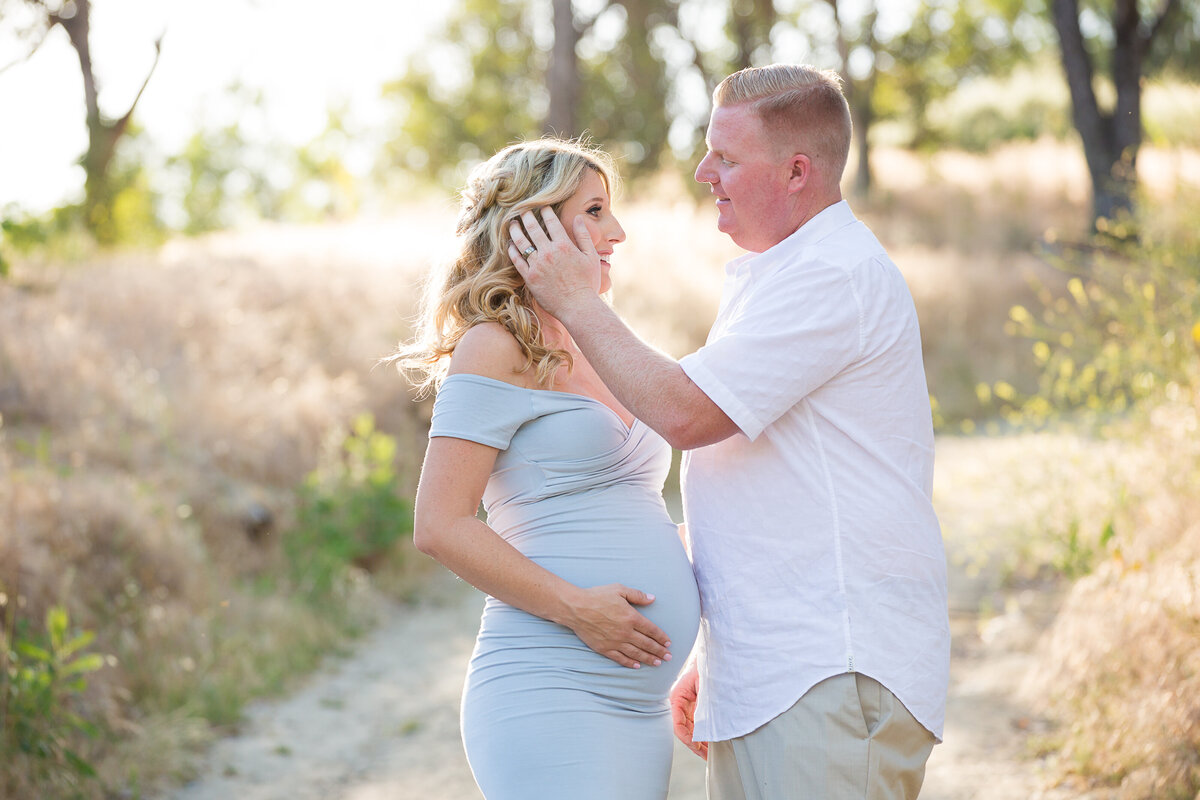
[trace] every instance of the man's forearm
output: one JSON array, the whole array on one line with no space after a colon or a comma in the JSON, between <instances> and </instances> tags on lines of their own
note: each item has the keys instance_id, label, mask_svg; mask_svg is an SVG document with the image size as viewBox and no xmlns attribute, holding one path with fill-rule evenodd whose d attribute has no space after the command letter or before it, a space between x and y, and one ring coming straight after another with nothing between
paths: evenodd
<instances>
[{"instance_id":1,"label":"man's forearm","mask_svg":"<svg viewBox=\"0 0 1200 800\"><path fill-rule=\"evenodd\" d=\"M651 347L640 339L598 295L581 296L561 310L558 317L600 377L625 407L677 449L690 449L719 441L738 431L735 425L691 380L675 360Z\"/></svg>"}]
</instances>

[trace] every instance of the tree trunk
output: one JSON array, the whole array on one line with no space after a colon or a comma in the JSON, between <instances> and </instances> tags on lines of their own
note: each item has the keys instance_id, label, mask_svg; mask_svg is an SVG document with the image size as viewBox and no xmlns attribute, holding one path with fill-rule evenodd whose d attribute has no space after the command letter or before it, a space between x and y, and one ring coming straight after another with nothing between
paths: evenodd
<instances>
[{"instance_id":1,"label":"tree trunk","mask_svg":"<svg viewBox=\"0 0 1200 800\"><path fill-rule=\"evenodd\" d=\"M107 199L107 182L105 178L115 145L116 139L102 120L98 105L98 91L95 80L90 53L90 0L76 0L74 14L68 17L52 15L51 19L67 32L70 42L78 57L84 86L88 147L83 159L85 174L85 214L90 228L96 215Z\"/></svg>"},{"instance_id":2,"label":"tree trunk","mask_svg":"<svg viewBox=\"0 0 1200 800\"><path fill-rule=\"evenodd\" d=\"M736 51L730 72L747 68L753 65L753 56L758 47L770 44L770 34L778 18L773 0L735 0L730 6L730 31Z\"/></svg>"},{"instance_id":3,"label":"tree trunk","mask_svg":"<svg viewBox=\"0 0 1200 800\"><path fill-rule=\"evenodd\" d=\"M1081 137L1093 190L1092 226L1097 231L1105 224L1099 221L1126 217L1132 212L1137 184L1136 162L1142 136L1140 112L1142 68L1143 57L1158 26L1153 26L1148 34L1143 31L1136 0L1116 0L1113 15L1112 81L1117 94L1114 110L1107 114L1100 109L1093 86L1094 69L1080 29L1078 0L1052 0L1054 24L1060 40L1063 65L1071 97L1073 122ZM1163 15L1169 12L1174 0L1164 3Z\"/></svg>"},{"instance_id":4,"label":"tree trunk","mask_svg":"<svg viewBox=\"0 0 1200 800\"><path fill-rule=\"evenodd\" d=\"M826 0L832 11L836 30L836 43L841 65L840 71L852 119L854 145L857 159L853 190L856 197L865 199L870 193L873 183L870 159L870 147L869 132L874 120L874 112L872 100L878 75L874 60L868 75L862 80L854 80L849 72L849 49L837 0ZM868 7L863 23L862 44L870 50L874 59L877 49L875 26L879 11L873 1Z\"/></svg>"},{"instance_id":5,"label":"tree trunk","mask_svg":"<svg viewBox=\"0 0 1200 800\"><path fill-rule=\"evenodd\" d=\"M95 79L90 51L90 0L74 0L74 13L70 16L49 14L51 25L57 24L67 32L70 42L78 57L84 85L88 147L83 159L85 171L85 189L84 216L86 226L103 241L107 238L103 232L109 219L112 194L109 171L117 143L126 131L134 110L156 67L161 53L161 36L155 43L156 52L155 59L142 85L126 113L114 122L106 122L102 117L98 104L98 89Z\"/></svg>"},{"instance_id":6,"label":"tree trunk","mask_svg":"<svg viewBox=\"0 0 1200 800\"><path fill-rule=\"evenodd\" d=\"M871 89L874 83L873 78L865 90L855 92L855 103L851 108L854 133L854 141L857 157L853 192L856 197L864 199L869 196L873 183L873 178L870 161L870 151L869 132L874 116L871 100Z\"/></svg>"},{"instance_id":7,"label":"tree trunk","mask_svg":"<svg viewBox=\"0 0 1200 800\"><path fill-rule=\"evenodd\" d=\"M633 76L640 96L637 103L642 113L642 134L638 140L643 150L634 167L640 171L646 165L657 165L666 146L669 123L667 116L667 96L669 87L662 61L653 52L650 44L654 28L660 17L660 0L619 0L626 11L626 37L629 61L627 68L628 74Z\"/></svg>"},{"instance_id":8,"label":"tree trunk","mask_svg":"<svg viewBox=\"0 0 1200 800\"><path fill-rule=\"evenodd\" d=\"M578 135L576 115L579 101L579 86L580 82L576 50L579 34L574 22L572 6L572 0L553 0L553 17L555 34L548 71L549 107L545 127L546 132L563 136L573 137Z\"/></svg>"}]
</instances>

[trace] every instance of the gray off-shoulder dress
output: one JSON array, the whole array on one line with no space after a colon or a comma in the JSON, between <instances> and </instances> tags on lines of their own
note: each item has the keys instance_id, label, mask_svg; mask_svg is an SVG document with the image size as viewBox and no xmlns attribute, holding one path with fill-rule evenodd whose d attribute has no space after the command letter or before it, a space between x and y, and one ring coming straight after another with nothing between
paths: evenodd
<instances>
[{"instance_id":1,"label":"gray off-shoulder dress","mask_svg":"<svg viewBox=\"0 0 1200 800\"><path fill-rule=\"evenodd\" d=\"M667 695L696 638L699 616L699 598L691 567L660 493L670 464L670 450L662 438L638 420L630 428L604 403L578 394L527 389L474 374L447 376L437 395L430 434L481 443L500 450L483 497L489 526L526 556L564 579L582 587L619 583L653 594L655 601L638 609L668 634L674 659L657 667L625 668L589 649L570 629L488 597L466 679L461 712L462 737L475 779L488 800L568 798L575 800L660 800L666 796L674 745Z\"/></svg>"}]
</instances>

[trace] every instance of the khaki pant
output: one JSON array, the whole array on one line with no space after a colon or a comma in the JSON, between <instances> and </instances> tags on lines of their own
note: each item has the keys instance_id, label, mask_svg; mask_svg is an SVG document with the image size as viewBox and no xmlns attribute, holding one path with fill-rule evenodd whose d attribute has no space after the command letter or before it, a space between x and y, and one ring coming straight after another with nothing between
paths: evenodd
<instances>
[{"instance_id":1,"label":"khaki pant","mask_svg":"<svg viewBox=\"0 0 1200 800\"><path fill-rule=\"evenodd\" d=\"M922 786L926 762L936 741L932 734L916 721L900 701L875 680L858 673L846 673L822 681L807 692L795 705L753 732L732 740L709 744L707 784L709 800L913 800Z\"/></svg>"}]
</instances>

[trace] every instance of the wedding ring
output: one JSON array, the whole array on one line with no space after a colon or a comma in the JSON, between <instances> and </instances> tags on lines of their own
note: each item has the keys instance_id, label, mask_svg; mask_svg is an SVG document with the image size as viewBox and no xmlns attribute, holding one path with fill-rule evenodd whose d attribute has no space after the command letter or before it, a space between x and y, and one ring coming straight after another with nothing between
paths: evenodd
<instances>
[{"instance_id":1,"label":"wedding ring","mask_svg":"<svg viewBox=\"0 0 1200 800\"><path fill-rule=\"evenodd\" d=\"M535 248L532 244L520 252L524 258L528 258L532 253L536 251L536 247Z\"/></svg>"}]
</instances>

